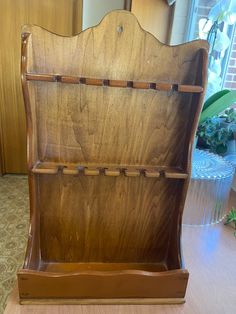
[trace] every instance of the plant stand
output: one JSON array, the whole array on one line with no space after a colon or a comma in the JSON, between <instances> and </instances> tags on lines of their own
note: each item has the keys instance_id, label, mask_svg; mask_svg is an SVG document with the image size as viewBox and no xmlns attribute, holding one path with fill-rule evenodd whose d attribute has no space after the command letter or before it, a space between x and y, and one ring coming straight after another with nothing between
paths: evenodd
<instances>
[{"instance_id":1,"label":"plant stand","mask_svg":"<svg viewBox=\"0 0 236 314\"><path fill-rule=\"evenodd\" d=\"M183 218L183 223L187 225L207 225L220 222L225 216L228 211L228 204L229 196L234 174L234 170L230 163L226 161L220 156L201 150L195 149L193 155L192 176L187 195Z\"/></svg>"},{"instance_id":2,"label":"plant stand","mask_svg":"<svg viewBox=\"0 0 236 314\"><path fill-rule=\"evenodd\" d=\"M227 154L224 158L227 162L231 162L229 163L233 166L234 170L235 170L234 175L232 186L231 186L234 191L236 191L236 153L232 154Z\"/></svg>"}]
</instances>

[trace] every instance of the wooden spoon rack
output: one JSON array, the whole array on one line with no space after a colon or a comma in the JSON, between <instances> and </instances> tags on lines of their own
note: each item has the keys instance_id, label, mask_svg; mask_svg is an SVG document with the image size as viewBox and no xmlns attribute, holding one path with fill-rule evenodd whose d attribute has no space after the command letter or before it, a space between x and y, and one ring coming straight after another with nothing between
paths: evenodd
<instances>
[{"instance_id":1,"label":"wooden spoon rack","mask_svg":"<svg viewBox=\"0 0 236 314\"><path fill-rule=\"evenodd\" d=\"M54 82L58 82L70 84L82 84L96 86L100 86L117 87L124 88L147 89L151 89L159 91L169 91L169 92L173 91L191 93L203 93L203 87L195 85L186 85L176 84L161 82L146 82L117 80L103 79L88 78L72 76L48 74L42 74L26 73L25 76L26 80L31 81L39 81Z\"/></svg>"},{"instance_id":2,"label":"wooden spoon rack","mask_svg":"<svg viewBox=\"0 0 236 314\"><path fill-rule=\"evenodd\" d=\"M126 11L115 11L108 14L99 25L72 37L64 37L53 34L37 26L24 26L22 36L22 81L28 129L28 157L30 204L30 229L24 266L18 273L20 303L128 303L182 303L184 299L189 273L183 266L180 239L182 214L190 177L192 145L203 100L206 83L207 55L207 45L205 41L197 41L173 47L164 45L142 29L133 15Z\"/></svg>"},{"instance_id":3,"label":"wooden spoon rack","mask_svg":"<svg viewBox=\"0 0 236 314\"><path fill-rule=\"evenodd\" d=\"M94 166L66 164L60 164L49 162L37 162L32 169L32 173L39 174L57 174L59 173L67 175L84 175L99 176L97 175L113 176L118 177L116 176L124 175L128 177L138 177L142 175L148 178L159 178L161 177L170 178L187 179L189 175L182 170L175 168L164 168L148 166L149 167L133 166L122 166L100 165Z\"/></svg>"}]
</instances>

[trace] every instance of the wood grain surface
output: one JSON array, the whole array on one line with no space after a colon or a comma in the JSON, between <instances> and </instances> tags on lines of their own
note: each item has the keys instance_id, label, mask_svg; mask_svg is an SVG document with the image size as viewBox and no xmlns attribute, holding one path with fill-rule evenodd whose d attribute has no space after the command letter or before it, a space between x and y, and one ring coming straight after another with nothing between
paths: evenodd
<instances>
[{"instance_id":1,"label":"wood grain surface","mask_svg":"<svg viewBox=\"0 0 236 314\"><path fill-rule=\"evenodd\" d=\"M26 80L31 81L40 81L55 82L77 84L81 84L98 86L121 87L125 88L146 89L152 89L160 91L171 91L169 92L175 91L187 93L203 93L203 87L195 85L187 85L175 84L159 82L141 82L129 81L115 80L96 78L90 78L71 76L67 76L59 74L42 74L26 73Z\"/></svg>"},{"instance_id":2,"label":"wood grain surface","mask_svg":"<svg viewBox=\"0 0 236 314\"><path fill-rule=\"evenodd\" d=\"M62 85L58 83L28 82L32 110L34 106L34 99L37 99L38 139L38 152L40 160L55 160L71 162L109 162L129 164L150 164L182 166L183 151L187 149L190 133L182 130L189 127L186 117L195 109L191 107L191 95L150 91L136 90L80 85ZM25 27L24 32L32 32L33 47L29 38L27 71L33 73L60 73L64 75L73 75L81 77L95 77L113 80L117 80L165 82L194 85L196 81L200 55L199 49L206 46L205 42L197 41L187 44L174 47L165 46L160 43L151 35L142 31L137 22L130 13L124 11L104 18L98 28L92 28L82 32L80 36L71 38L56 36L39 28ZM54 47L57 47L58 58L55 58ZM58 60L73 60L70 64ZM97 99L101 99L103 104L97 105ZM122 25L122 33L116 30ZM111 122L116 120L116 128ZM164 136L166 141L158 140ZM44 114L48 116L47 120L44 119ZM171 71L167 70L171 63ZM66 100L66 108L62 105ZM128 39L135 37L135 41ZM154 112L150 116L147 112ZM167 146L170 141L171 145Z\"/></svg>"},{"instance_id":3,"label":"wood grain surface","mask_svg":"<svg viewBox=\"0 0 236 314\"><path fill-rule=\"evenodd\" d=\"M73 37L58 36L36 26L24 26L22 37L22 79L28 126L28 165L30 182L31 224L27 253L24 268L18 274L21 300L36 298L149 298L184 299L189 272L183 268L180 240L182 213L190 175L192 142L202 104L206 82L207 56L207 45L204 40L173 47L164 45L142 29L133 15L126 11L114 11L104 17L100 24ZM90 263L91 270L81 269L81 264ZM150 89L143 88L143 82L150 82ZM103 270L96 269L98 263L104 263ZM120 269L120 263L126 263L127 269ZM141 84L138 89L134 87L134 81ZM157 271L152 271L154 265L158 265ZM95 287L95 282L100 286L98 291ZM76 83L73 77L80 77ZM63 77L70 79L62 82ZM136 267L141 262L141 268ZM146 264L145 272L142 267Z\"/></svg>"},{"instance_id":4,"label":"wood grain surface","mask_svg":"<svg viewBox=\"0 0 236 314\"><path fill-rule=\"evenodd\" d=\"M182 189L181 180L138 177L126 177L86 176L78 177L64 176L58 175L39 175L38 198L39 196L38 208L40 212L41 248L42 260L46 262L74 262L78 261L85 262L162 262L167 254L167 247L173 211L178 209L176 204L177 198ZM171 195L167 200L166 195ZM176 269L180 265L175 265Z\"/></svg>"}]
</instances>

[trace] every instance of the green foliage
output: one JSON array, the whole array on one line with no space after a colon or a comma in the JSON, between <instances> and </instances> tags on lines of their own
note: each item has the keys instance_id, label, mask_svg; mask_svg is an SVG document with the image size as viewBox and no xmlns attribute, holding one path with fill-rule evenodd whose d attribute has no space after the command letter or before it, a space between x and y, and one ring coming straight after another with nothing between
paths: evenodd
<instances>
[{"instance_id":1,"label":"green foliage","mask_svg":"<svg viewBox=\"0 0 236 314\"><path fill-rule=\"evenodd\" d=\"M222 154L226 153L227 149L227 144L229 140L233 139L233 133L231 129L221 127L221 125L218 119L216 118L211 118L213 119L208 119L203 122L203 123L199 125L197 133L198 138L199 138L198 142L198 146L202 147L203 148L209 148L211 152L217 153L218 154Z\"/></svg>"},{"instance_id":2,"label":"green foliage","mask_svg":"<svg viewBox=\"0 0 236 314\"><path fill-rule=\"evenodd\" d=\"M225 119L223 120L227 123L236 123L236 111L232 108L225 110L224 114L219 117L221 117Z\"/></svg>"},{"instance_id":3,"label":"green foliage","mask_svg":"<svg viewBox=\"0 0 236 314\"><path fill-rule=\"evenodd\" d=\"M233 207L227 215L226 218L225 225L229 224L229 223L233 222L234 224L235 229L236 229L236 209ZM235 230L234 234L235 238L236 236L236 232Z\"/></svg>"},{"instance_id":4,"label":"green foliage","mask_svg":"<svg viewBox=\"0 0 236 314\"><path fill-rule=\"evenodd\" d=\"M228 94L229 90L225 89L226 90L222 90L218 92L217 92L207 99L204 104L203 107L202 111L206 110L206 109L216 101L226 94Z\"/></svg>"},{"instance_id":5,"label":"green foliage","mask_svg":"<svg viewBox=\"0 0 236 314\"><path fill-rule=\"evenodd\" d=\"M201 124L202 123L208 119L220 114L222 112L229 107L235 102L236 102L236 90L231 90L233 91L227 90L223 90L221 91L216 93L209 98L204 104L199 123Z\"/></svg>"}]
</instances>

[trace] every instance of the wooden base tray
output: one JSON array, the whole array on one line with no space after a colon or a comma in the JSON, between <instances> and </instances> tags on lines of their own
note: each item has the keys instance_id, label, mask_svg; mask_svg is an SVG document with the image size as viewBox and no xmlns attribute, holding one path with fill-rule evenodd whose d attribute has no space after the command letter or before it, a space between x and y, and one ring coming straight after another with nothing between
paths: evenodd
<instances>
[{"instance_id":1,"label":"wooden base tray","mask_svg":"<svg viewBox=\"0 0 236 314\"><path fill-rule=\"evenodd\" d=\"M161 303L170 302L170 298L175 303L183 302L185 294L188 278L188 271L179 269L177 270L168 270L165 263L42 263L39 270L22 269L18 274L18 280L21 302L24 303L30 300L36 299L47 302L56 303L59 298L69 299L65 303L75 302L80 303L105 303L109 304L113 299L113 303L134 303L138 302L143 303L154 303ZM95 285L98 289L93 289Z\"/></svg>"},{"instance_id":2,"label":"wooden base tray","mask_svg":"<svg viewBox=\"0 0 236 314\"><path fill-rule=\"evenodd\" d=\"M185 299L179 298L121 298L123 299L117 298L113 298L115 299L24 299L20 300L20 304L25 305L34 305L32 304L39 305L94 305L117 305L115 304L124 305L150 305L173 304L181 304L185 303Z\"/></svg>"},{"instance_id":3,"label":"wooden base tray","mask_svg":"<svg viewBox=\"0 0 236 314\"><path fill-rule=\"evenodd\" d=\"M18 272L20 300L42 299L72 299L93 299L135 299L149 298L168 299L173 299L183 300L187 286L188 272L182 269L180 263L177 259L173 261L172 255L178 248L168 248L167 244L170 240L172 232L170 216L179 200L177 196L171 195L171 191L179 192L186 180L179 179L139 177L137 181L132 177L121 175L117 177L107 176L67 176L59 172L55 175L31 173L30 178L34 180L34 189L41 197L37 201L37 211L32 216L32 222L35 226L34 232L30 233L27 253L24 268ZM114 199L113 194L121 186L120 198ZM150 193L154 195L149 202L143 202ZM145 186L145 193L139 193L140 186ZM167 194L172 196L167 200L162 196ZM96 188L99 192L96 196L92 193ZM88 207L90 215L83 214ZM68 218L61 222L65 212ZM164 235L163 230L170 230ZM169 206L164 210L164 204ZM40 223L34 224L36 220Z\"/></svg>"}]
</instances>

